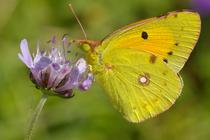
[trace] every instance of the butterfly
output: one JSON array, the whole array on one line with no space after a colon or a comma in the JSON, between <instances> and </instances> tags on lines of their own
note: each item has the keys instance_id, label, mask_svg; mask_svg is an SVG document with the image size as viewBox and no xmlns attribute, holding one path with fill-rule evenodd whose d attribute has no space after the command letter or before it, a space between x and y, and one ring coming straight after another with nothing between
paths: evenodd
<instances>
[{"instance_id":1,"label":"butterfly","mask_svg":"<svg viewBox=\"0 0 210 140\"><path fill-rule=\"evenodd\" d=\"M165 15L144 20L128 25L108 35L102 41L80 40L76 40L81 44L88 44L90 48L87 53L88 61L94 74L95 74L96 79L105 90L115 108L130 122L138 123L155 116L165 111L170 108L181 94L183 86L183 82L179 73L184 65L198 40L201 28L201 20L198 13L188 10L181 10L168 13Z\"/></svg>"}]
</instances>

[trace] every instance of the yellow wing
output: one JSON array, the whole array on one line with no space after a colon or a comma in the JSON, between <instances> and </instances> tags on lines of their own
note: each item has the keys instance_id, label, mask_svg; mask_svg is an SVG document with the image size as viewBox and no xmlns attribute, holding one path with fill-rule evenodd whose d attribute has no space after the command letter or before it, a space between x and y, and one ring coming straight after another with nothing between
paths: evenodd
<instances>
[{"instance_id":1,"label":"yellow wing","mask_svg":"<svg viewBox=\"0 0 210 140\"><path fill-rule=\"evenodd\" d=\"M144 52L150 53L157 57L160 57L164 62L168 64L168 66L174 70L178 73L184 65L195 45L199 37L201 25L200 16L194 12L185 11L181 12L171 12L164 16L156 17L138 22L124 27L124 28L118 30L107 37L102 41L101 49L106 53L110 50L114 48L130 48Z\"/></svg>"},{"instance_id":2,"label":"yellow wing","mask_svg":"<svg viewBox=\"0 0 210 140\"><path fill-rule=\"evenodd\" d=\"M150 63L151 59L153 55L144 52L136 51L132 49L126 48L120 49L114 49L108 54L103 54L103 64L104 62L103 72L98 73L97 77L99 81L106 91L112 102L115 108L120 111L127 120L131 122L140 122L148 118L155 116L160 113L166 110L173 104L180 94L183 86L181 78L163 62L160 58L153 58L155 63ZM121 55L115 55L119 53ZM116 57L109 57L114 56Z\"/></svg>"}]
</instances>

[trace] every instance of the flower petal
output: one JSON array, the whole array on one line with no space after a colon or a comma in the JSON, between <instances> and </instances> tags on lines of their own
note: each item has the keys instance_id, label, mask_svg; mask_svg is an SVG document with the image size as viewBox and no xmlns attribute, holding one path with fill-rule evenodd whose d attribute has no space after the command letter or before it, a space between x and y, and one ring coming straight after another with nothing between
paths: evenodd
<instances>
[{"instance_id":1,"label":"flower petal","mask_svg":"<svg viewBox=\"0 0 210 140\"><path fill-rule=\"evenodd\" d=\"M72 88L71 90L64 91L62 92L58 92L58 96L62 97L63 98L70 98L74 96Z\"/></svg>"},{"instance_id":2,"label":"flower petal","mask_svg":"<svg viewBox=\"0 0 210 140\"><path fill-rule=\"evenodd\" d=\"M23 54L21 54L19 53L18 55L22 62L25 63L28 68L32 68L34 65L33 66L33 61L29 50L27 40L25 39L23 39L20 44L21 53Z\"/></svg>"},{"instance_id":3,"label":"flower petal","mask_svg":"<svg viewBox=\"0 0 210 140\"><path fill-rule=\"evenodd\" d=\"M79 89L82 90L86 91L87 90L91 87L93 80L93 75L90 73L89 73L86 79L79 85Z\"/></svg>"},{"instance_id":4,"label":"flower petal","mask_svg":"<svg viewBox=\"0 0 210 140\"><path fill-rule=\"evenodd\" d=\"M80 74L86 71L87 67L87 65L85 59L81 58L76 62L76 65L78 69Z\"/></svg>"},{"instance_id":5,"label":"flower petal","mask_svg":"<svg viewBox=\"0 0 210 140\"><path fill-rule=\"evenodd\" d=\"M79 73L79 69L76 67L74 67L70 72L69 78L67 82L62 86L56 89L57 92L65 91L71 89L75 86L77 86L78 82L78 79L80 75Z\"/></svg>"},{"instance_id":6,"label":"flower petal","mask_svg":"<svg viewBox=\"0 0 210 140\"><path fill-rule=\"evenodd\" d=\"M29 68L31 68L27 63L27 62L23 56L21 55L23 54L18 53L18 56L21 61Z\"/></svg>"},{"instance_id":7,"label":"flower petal","mask_svg":"<svg viewBox=\"0 0 210 140\"><path fill-rule=\"evenodd\" d=\"M40 60L42 56L40 52L39 45L39 41L37 44L37 50L36 54L34 58L34 64L35 64Z\"/></svg>"},{"instance_id":8,"label":"flower petal","mask_svg":"<svg viewBox=\"0 0 210 140\"><path fill-rule=\"evenodd\" d=\"M35 64L35 68L38 72L39 71L43 69L48 66L48 65L52 63L52 61L47 57L41 57L39 61Z\"/></svg>"},{"instance_id":9,"label":"flower petal","mask_svg":"<svg viewBox=\"0 0 210 140\"><path fill-rule=\"evenodd\" d=\"M42 83L43 87L46 88L48 84L50 75L52 69L51 68L49 64L48 66L41 70L41 76L40 74L41 78L40 76Z\"/></svg>"},{"instance_id":10,"label":"flower petal","mask_svg":"<svg viewBox=\"0 0 210 140\"><path fill-rule=\"evenodd\" d=\"M31 72L33 76L33 79L36 81L37 85L37 86L42 87L43 85L42 86L41 76L41 72L39 71L34 70L36 69L31 69Z\"/></svg>"},{"instance_id":11,"label":"flower petal","mask_svg":"<svg viewBox=\"0 0 210 140\"><path fill-rule=\"evenodd\" d=\"M66 98L70 98L74 96L73 91L74 90L69 90L65 92L63 97Z\"/></svg>"},{"instance_id":12,"label":"flower petal","mask_svg":"<svg viewBox=\"0 0 210 140\"><path fill-rule=\"evenodd\" d=\"M71 68L67 65L62 68L61 69L56 76L56 78L54 82L53 81L53 86L54 88L58 86L58 85L65 77L71 70Z\"/></svg>"},{"instance_id":13,"label":"flower petal","mask_svg":"<svg viewBox=\"0 0 210 140\"><path fill-rule=\"evenodd\" d=\"M54 81L55 82L57 76L57 72L56 71L52 65L52 64L49 66L51 70L50 73L48 83L47 88L52 88L53 86Z\"/></svg>"}]
</instances>

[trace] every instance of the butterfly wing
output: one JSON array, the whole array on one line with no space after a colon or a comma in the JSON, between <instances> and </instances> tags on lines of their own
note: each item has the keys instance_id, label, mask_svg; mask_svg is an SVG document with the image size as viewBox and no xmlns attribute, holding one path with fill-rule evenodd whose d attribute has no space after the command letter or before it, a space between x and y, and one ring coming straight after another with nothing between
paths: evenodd
<instances>
[{"instance_id":1,"label":"butterfly wing","mask_svg":"<svg viewBox=\"0 0 210 140\"><path fill-rule=\"evenodd\" d=\"M115 107L123 114L125 118L131 122L140 122L146 119L154 116L168 109L173 104L180 94L183 86L182 78L177 74L181 69L188 58L198 39L200 33L201 23L199 15L194 12L184 11L182 12L171 12L164 16L152 18L129 25L120 29L106 37L98 47L97 47L95 52L90 52L91 63L94 71L98 73L96 77L103 86Z\"/></svg>"},{"instance_id":2,"label":"butterfly wing","mask_svg":"<svg viewBox=\"0 0 210 140\"><path fill-rule=\"evenodd\" d=\"M152 55L148 53L143 52L134 50L129 48L123 48L121 49L113 49L108 53L103 55L104 68L103 72L98 73L97 77L100 82L103 86L111 100L115 108L120 111L127 120L131 122L140 122L148 118L155 116L160 113L166 110L173 104L180 94L183 86L181 78L164 63L159 57L153 58L155 63L150 63ZM121 55L115 55L119 53ZM109 56L115 56L114 58Z\"/></svg>"},{"instance_id":3,"label":"butterfly wing","mask_svg":"<svg viewBox=\"0 0 210 140\"><path fill-rule=\"evenodd\" d=\"M138 22L124 27L111 34L104 39L101 46L105 53L109 51L110 49L115 48L130 48L135 50L149 53L160 58L171 68L178 73L184 65L195 45L199 37L201 25L200 17L197 13L188 11L184 10L186 11L180 12L171 12L164 16L156 17Z\"/></svg>"}]
</instances>

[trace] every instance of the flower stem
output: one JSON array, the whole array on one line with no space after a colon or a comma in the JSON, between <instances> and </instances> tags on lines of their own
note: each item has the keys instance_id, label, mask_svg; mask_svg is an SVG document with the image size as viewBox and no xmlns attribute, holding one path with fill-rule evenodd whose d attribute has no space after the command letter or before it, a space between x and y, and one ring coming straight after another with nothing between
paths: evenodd
<instances>
[{"instance_id":1,"label":"flower stem","mask_svg":"<svg viewBox=\"0 0 210 140\"><path fill-rule=\"evenodd\" d=\"M43 93L43 94L37 106L36 107L36 108L29 123L29 127L28 127L25 140L31 140L33 130L36 123L39 117L44 105L47 100L48 95Z\"/></svg>"}]
</instances>

